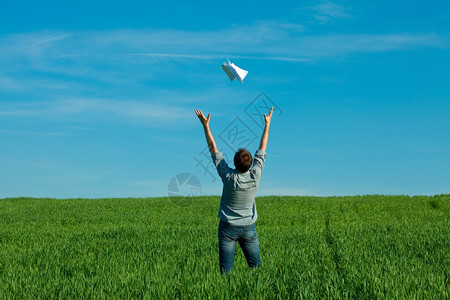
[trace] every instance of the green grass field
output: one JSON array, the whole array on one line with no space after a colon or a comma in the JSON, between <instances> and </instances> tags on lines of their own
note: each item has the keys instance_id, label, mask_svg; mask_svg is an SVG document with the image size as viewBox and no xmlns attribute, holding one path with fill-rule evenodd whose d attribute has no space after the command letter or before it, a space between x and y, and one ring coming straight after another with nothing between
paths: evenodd
<instances>
[{"instance_id":1,"label":"green grass field","mask_svg":"<svg viewBox=\"0 0 450 300\"><path fill-rule=\"evenodd\" d=\"M450 244L450 195L430 197L386 196L371 195L351 197L257 197L258 216L257 229L260 239L262 267L253 271L248 268L241 250L237 245L234 268L228 277L220 275L218 266L217 215L220 197L187 198L177 206L167 198L131 199L72 199L66 200L21 198L0 200L0 299L11 298L23 299L74 298L188 298L206 299L300 298L319 299L328 298L449 299Z\"/></svg>"}]
</instances>

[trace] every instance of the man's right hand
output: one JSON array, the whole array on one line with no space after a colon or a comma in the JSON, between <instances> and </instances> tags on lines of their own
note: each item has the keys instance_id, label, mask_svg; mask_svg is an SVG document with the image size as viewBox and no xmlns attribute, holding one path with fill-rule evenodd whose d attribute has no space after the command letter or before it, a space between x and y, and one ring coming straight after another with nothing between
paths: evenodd
<instances>
[{"instance_id":1,"label":"man's right hand","mask_svg":"<svg viewBox=\"0 0 450 300\"><path fill-rule=\"evenodd\" d=\"M273 112L273 108L272 106L269 114L269 115L264 114L264 117L266 126L269 126L270 124Z\"/></svg>"},{"instance_id":2,"label":"man's right hand","mask_svg":"<svg viewBox=\"0 0 450 300\"><path fill-rule=\"evenodd\" d=\"M269 114L268 115L264 114L265 124L265 126L262 137L261 138L259 149L265 151L267 146L268 138L270 127L271 120L273 112L273 107L272 107Z\"/></svg>"}]
</instances>

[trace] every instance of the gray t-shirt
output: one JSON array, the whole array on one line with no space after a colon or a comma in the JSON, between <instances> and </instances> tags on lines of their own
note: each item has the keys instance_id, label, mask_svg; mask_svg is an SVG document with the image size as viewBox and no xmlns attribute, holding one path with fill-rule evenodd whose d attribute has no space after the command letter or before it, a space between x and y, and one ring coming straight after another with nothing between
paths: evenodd
<instances>
[{"instance_id":1,"label":"gray t-shirt","mask_svg":"<svg viewBox=\"0 0 450 300\"><path fill-rule=\"evenodd\" d=\"M221 152L217 152L211 156L223 183L223 189L218 217L225 222L235 226L243 226L253 224L257 218L255 199L256 192L261 178L267 153L263 150L259 150L255 153L253 166L249 171L242 173L235 169L230 168L226 162Z\"/></svg>"}]
</instances>

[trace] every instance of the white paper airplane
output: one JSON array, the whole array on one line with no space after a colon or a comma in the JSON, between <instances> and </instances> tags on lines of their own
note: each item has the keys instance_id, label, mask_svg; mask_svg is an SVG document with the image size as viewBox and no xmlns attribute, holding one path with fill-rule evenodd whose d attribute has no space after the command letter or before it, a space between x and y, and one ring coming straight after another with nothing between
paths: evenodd
<instances>
[{"instance_id":1,"label":"white paper airplane","mask_svg":"<svg viewBox=\"0 0 450 300\"><path fill-rule=\"evenodd\" d=\"M241 82L243 82L243 80L246 76L248 73L249 72L238 67L235 64L231 63L228 59L228 64L224 62L222 65L222 68L228 76L231 82L232 81L236 78Z\"/></svg>"}]
</instances>

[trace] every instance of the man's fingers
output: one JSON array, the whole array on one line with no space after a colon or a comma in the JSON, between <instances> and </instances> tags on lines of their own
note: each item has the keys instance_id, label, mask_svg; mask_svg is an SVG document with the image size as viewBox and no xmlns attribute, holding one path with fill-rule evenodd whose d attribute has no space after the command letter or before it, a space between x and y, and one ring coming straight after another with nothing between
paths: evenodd
<instances>
[{"instance_id":1,"label":"man's fingers","mask_svg":"<svg viewBox=\"0 0 450 300\"><path fill-rule=\"evenodd\" d=\"M202 123L204 122L205 118L201 110L196 109L196 110L195 112L198 117Z\"/></svg>"},{"instance_id":2,"label":"man's fingers","mask_svg":"<svg viewBox=\"0 0 450 300\"><path fill-rule=\"evenodd\" d=\"M195 112L198 117L202 123L203 124L207 124L205 123L209 122L210 116L212 114L208 114L208 115L207 119L202 112L201 110L197 109L196 108Z\"/></svg>"}]
</instances>

